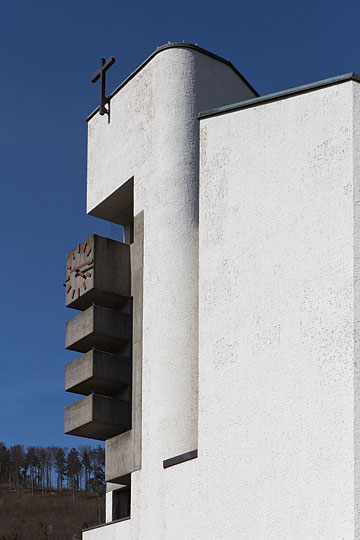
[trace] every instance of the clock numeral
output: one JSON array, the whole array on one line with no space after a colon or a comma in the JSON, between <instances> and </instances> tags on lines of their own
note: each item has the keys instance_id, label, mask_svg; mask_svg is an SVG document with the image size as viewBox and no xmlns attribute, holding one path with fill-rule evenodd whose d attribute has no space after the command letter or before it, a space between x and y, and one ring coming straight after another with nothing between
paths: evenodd
<instances>
[{"instance_id":1,"label":"clock numeral","mask_svg":"<svg viewBox=\"0 0 360 540\"><path fill-rule=\"evenodd\" d=\"M85 244L83 248L83 252L85 253L87 246L87 242L85 242Z\"/></svg>"},{"instance_id":2,"label":"clock numeral","mask_svg":"<svg viewBox=\"0 0 360 540\"><path fill-rule=\"evenodd\" d=\"M72 287L70 283L67 288L67 293L69 293Z\"/></svg>"},{"instance_id":3,"label":"clock numeral","mask_svg":"<svg viewBox=\"0 0 360 540\"><path fill-rule=\"evenodd\" d=\"M77 289L77 295L79 299L80 296L80 288Z\"/></svg>"},{"instance_id":4,"label":"clock numeral","mask_svg":"<svg viewBox=\"0 0 360 540\"><path fill-rule=\"evenodd\" d=\"M80 249L81 247L79 243L78 248L78 253L80 253Z\"/></svg>"},{"instance_id":5,"label":"clock numeral","mask_svg":"<svg viewBox=\"0 0 360 540\"><path fill-rule=\"evenodd\" d=\"M75 256L75 252L72 253L73 257L73 259L74 261L76 257Z\"/></svg>"},{"instance_id":6,"label":"clock numeral","mask_svg":"<svg viewBox=\"0 0 360 540\"><path fill-rule=\"evenodd\" d=\"M72 268L69 264L67 267L68 270L71 270Z\"/></svg>"},{"instance_id":7,"label":"clock numeral","mask_svg":"<svg viewBox=\"0 0 360 540\"><path fill-rule=\"evenodd\" d=\"M70 276L67 276L65 279L65 283L69 281L70 280Z\"/></svg>"},{"instance_id":8,"label":"clock numeral","mask_svg":"<svg viewBox=\"0 0 360 540\"><path fill-rule=\"evenodd\" d=\"M89 256L92 250L91 246L90 248L86 254L86 256Z\"/></svg>"},{"instance_id":9,"label":"clock numeral","mask_svg":"<svg viewBox=\"0 0 360 540\"><path fill-rule=\"evenodd\" d=\"M83 281L82 285L85 291L87 289L85 281L84 283Z\"/></svg>"},{"instance_id":10,"label":"clock numeral","mask_svg":"<svg viewBox=\"0 0 360 540\"><path fill-rule=\"evenodd\" d=\"M92 274L90 273L92 272L88 272L87 271L86 276L90 278Z\"/></svg>"},{"instance_id":11,"label":"clock numeral","mask_svg":"<svg viewBox=\"0 0 360 540\"><path fill-rule=\"evenodd\" d=\"M72 300L74 298L75 294L75 288L72 293Z\"/></svg>"}]
</instances>

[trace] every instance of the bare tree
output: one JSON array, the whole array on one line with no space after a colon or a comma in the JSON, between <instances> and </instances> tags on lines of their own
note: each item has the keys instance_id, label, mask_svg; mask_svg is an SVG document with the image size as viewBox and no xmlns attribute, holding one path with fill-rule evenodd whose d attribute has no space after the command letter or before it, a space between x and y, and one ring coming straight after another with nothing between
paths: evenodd
<instances>
[{"instance_id":1,"label":"bare tree","mask_svg":"<svg viewBox=\"0 0 360 540\"><path fill-rule=\"evenodd\" d=\"M91 450L91 446L89 445L82 445L80 446L79 447L79 452L82 465L84 469L84 488L86 493L89 493L90 489L90 483L91 465L90 456Z\"/></svg>"},{"instance_id":2,"label":"bare tree","mask_svg":"<svg viewBox=\"0 0 360 540\"><path fill-rule=\"evenodd\" d=\"M43 494L45 485L45 471L47 456L47 452L46 448L40 447L39 446L37 452L38 450L39 470L39 486L40 484L42 494Z\"/></svg>"},{"instance_id":3,"label":"bare tree","mask_svg":"<svg viewBox=\"0 0 360 540\"><path fill-rule=\"evenodd\" d=\"M65 476L66 468L66 460L65 462L66 454L66 449L59 447L54 447L53 449L54 463L54 467L57 474L57 488L62 492L63 485L63 481Z\"/></svg>"},{"instance_id":4,"label":"bare tree","mask_svg":"<svg viewBox=\"0 0 360 540\"><path fill-rule=\"evenodd\" d=\"M82 468L82 465L80 460L78 451L73 447L69 452L67 456L66 463L66 475L70 482L70 486L72 490L73 498L74 498L75 489L79 489L79 475Z\"/></svg>"},{"instance_id":5,"label":"bare tree","mask_svg":"<svg viewBox=\"0 0 360 540\"><path fill-rule=\"evenodd\" d=\"M10 453L10 473L13 486L18 492L20 488L21 473L25 463L25 454L23 445L15 445L10 447L9 451Z\"/></svg>"},{"instance_id":6,"label":"bare tree","mask_svg":"<svg viewBox=\"0 0 360 540\"><path fill-rule=\"evenodd\" d=\"M0 442L0 490L1 492L1 487L4 482L8 477L9 473L9 467L10 459L9 452L3 442Z\"/></svg>"},{"instance_id":7,"label":"bare tree","mask_svg":"<svg viewBox=\"0 0 360 540\"><path fill-rule=\"evenodd\" d=\"M41 489L41 493L52 488L53 479L52 474L55 470L57 477L57 488L62 491L66 477L68 486L72 491L74 497L75 490L84 490L87 494L91 492L101 494L104 490L105 483L104 476L104 449L100 445L96 448L86 445L80 445L78 449L72 448L67 454L67 448L30 446L24 451L23 445L14 445L7 449L5 444L0 441L0 487L5 484L19 491L21 486L30 487L33 495L36 489Z\"/></svg>"},{"instance_id":8,"label":"bare tree","mask_svg":"<svg viewBox=\"0 0 360 540\"><path fill-rule=\"evenodd\" d=\"M29 446L27 449L26 458L26 462L27 466L30 470L30 478L32 494L34 494L34 489L36 481L36 471L38 464L38 458L37 447L33 446Z\"/></svg>"},{"instance_id":9,"label":"bare tree","mask_svg":"<svg viewBox=\"0 0 360 540\"><path fill-rule=\"evenodd\" d=\"M46 450L46 459L45 463L46 467L46 488L48 492L51 487L52 487L52 475L53 455L53 448L51 447L47 447Z\"/></svg>"},{"instance_id":10,"label":"bare tree","mask_svg":"<svg viewBox=\"0 0 360 540\"><path fill-rule=\"evenodd\" d=\"M91 492L92 491L99 494L105 492L105 474L104 470L105 462L105 453L104 448L99 445L97 448L92 448L90 452L90 458L93 475L90 481Z\"/></svg>"}]
</instances>

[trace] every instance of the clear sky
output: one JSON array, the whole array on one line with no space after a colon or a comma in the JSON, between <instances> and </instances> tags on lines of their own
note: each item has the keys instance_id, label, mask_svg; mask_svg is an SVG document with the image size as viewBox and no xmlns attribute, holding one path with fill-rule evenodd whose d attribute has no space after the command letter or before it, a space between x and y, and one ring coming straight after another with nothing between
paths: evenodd
<instances>
[{"instance_id":1,"label":"clear sky","mask_svg":"<svg viewBox=\"0 0 360 540\"><path fill-rule=\"evenodd\" d=\"M328 0L232 2L226 0L214 3L202 0L136 2L79 0L2 0L0 15L0 93L1 203L0 270L1 296L0 327L1 342L0 399L0 440L8 444L71 446L86 443L85 439L63 435L63 406L80 398L64 392L64 364L77 355L64 350L64 323L77 313L64 308L64 283L65 253L93 232L107 236L115 234L107 223L85 215L86 182L86 117L98 104L98 85L90 84L90 77L97 70L100 57L116 56L116 63L108 73L108 90L113 90L158 46L171 41L192 42L230 60L262 95L352 71L360 72L360 35L358 27L360 5L358 1L332 2Z\"/></svg>"}]
</instances>

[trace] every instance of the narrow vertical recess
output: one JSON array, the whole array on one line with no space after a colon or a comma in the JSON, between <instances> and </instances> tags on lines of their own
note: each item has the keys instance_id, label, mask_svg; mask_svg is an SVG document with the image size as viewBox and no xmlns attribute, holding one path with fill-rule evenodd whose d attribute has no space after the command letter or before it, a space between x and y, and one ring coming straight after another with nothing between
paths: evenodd
<instances>
[{"instance_id":1,"label":"narrow vertical recess","mask_svg":"<svg viewBox=\"0 0 360 540\"><path fill-rule=\"evenodd\" d=\"M132 364L132 407L131 430L121 434L106 441L106 481L116 483L122 477L141 468L142 419L142 350L143 328L143 251L144 229L144 215L142 211L133 219L133 226L128 228L129 234L133 234L133 241L130 246L131 270L131 294L133 299Z\"/></svg>"},{"instance_id":2,"label":"narrow vertical recess","mask_svg":"<svg viewBox=\"0 0 360 540\"><path fill-rule=\"evenodd\" d=\"M118 487L112 490L111 513L112 521L115 521L127 519L131 517L131 476L130 474L119 479L119 483Z\"/></svg>"}]
</instances>

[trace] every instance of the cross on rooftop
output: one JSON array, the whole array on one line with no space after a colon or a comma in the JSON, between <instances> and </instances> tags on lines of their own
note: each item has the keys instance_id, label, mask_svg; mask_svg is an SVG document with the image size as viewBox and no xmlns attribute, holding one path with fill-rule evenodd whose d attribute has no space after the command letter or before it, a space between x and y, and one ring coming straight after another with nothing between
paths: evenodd
<instances>
[{"instance_id":1,"label":"cross on rooftop","mask_svg":"<svg viewBox=\"0 0 360 540\"><path fill-rule=\"evenodd\" d=\"M105 58L101 58L100 63L100 68L92 77L90 82L95 83L100 78L100 100L99 113L100 115L109 114L109 109L105 105L109 103L109 99L105 93L105 75L107 70L115 63L115 57L111 57L106 61Z\"/></svg>"}]
</instances>

